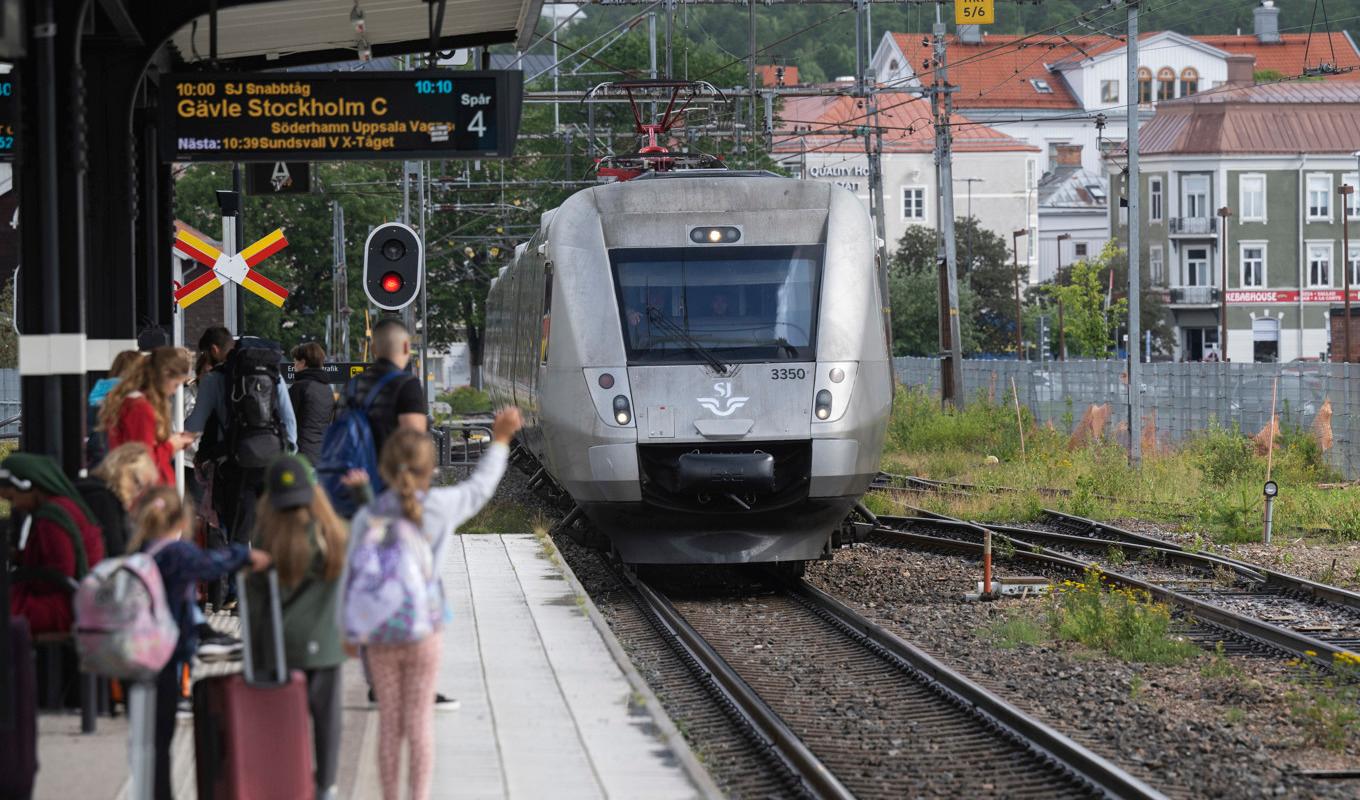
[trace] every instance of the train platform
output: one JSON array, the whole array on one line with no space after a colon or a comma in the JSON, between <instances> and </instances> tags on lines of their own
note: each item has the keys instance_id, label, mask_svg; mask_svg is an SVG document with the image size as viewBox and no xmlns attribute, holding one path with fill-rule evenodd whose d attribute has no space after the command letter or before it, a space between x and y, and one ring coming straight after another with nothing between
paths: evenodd
<instances>
[{"instance_id":1,"label":"train platform","mask_svg":"<svg viewBox=\"0 0 1360 800\"><path fill-rule=\"evenodd\" d=\"M715 798L721 795L609 631L602 618L547 538L526 534L459 535L443 568L444 583L455 618L445 631L438 691L461 702L458 710L435 713L437 752L432 798ZM126 720L101 718L98 734L79 736L79 716L45 715L40 723L40 769L36 798L130 798L125 760ZM376 707L369 704L360 666L354 660L345 665L345 703L340 782L342 798L380 798L376 757L378 722ZM195 798L192 724L183 718L173 748L176 798ZM230 664L202 665L196 678L240 668ZM212 623L231 631L239 621L224 615Z\"/></svg>"}]
</instances>

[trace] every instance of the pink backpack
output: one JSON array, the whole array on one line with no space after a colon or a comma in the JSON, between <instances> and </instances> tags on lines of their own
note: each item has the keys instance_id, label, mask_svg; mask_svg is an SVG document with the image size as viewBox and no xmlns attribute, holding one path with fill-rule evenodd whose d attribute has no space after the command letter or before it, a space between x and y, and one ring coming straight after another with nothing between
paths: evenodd
<instances>
[{"instance_id":1,"label":"pink backpack","mask_svg":"<svg viewBox=\"0 0 1360 800\"><path fill-rule=\"evenodd\" d=\"M134 681L153 679L169 661L177 645L179 631L169 609L161 576L151 554L139 553L120 558L106 559L98 563L81 582L74 598L75 638L82 670L107 677Z\"/></svg>"}]
</instances>

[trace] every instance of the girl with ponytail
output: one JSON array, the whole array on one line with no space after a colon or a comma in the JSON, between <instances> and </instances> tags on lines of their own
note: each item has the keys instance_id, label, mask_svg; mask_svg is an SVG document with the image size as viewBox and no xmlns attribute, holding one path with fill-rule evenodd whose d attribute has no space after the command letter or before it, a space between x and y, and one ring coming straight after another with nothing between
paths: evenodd
<instances>
[{"instance_id":1,"label":"girl with ponytail","mask_svg":"<svg viewBox=\"0 0 1360 800\"><path fill-rule=\"evenodd\" d=\"M172 431L171 398L189 377L190 361L186 351L173 347L158 347L130 368L129 372L106 395L99 414L99 429L107 432L109 450L129 442L140 442L148 448L157 467L161 484L168 485L174 484L173 455L193 442L196 434Z\"/></svg>"},{"instance_id":2,"label":"girl with ponytail","mask_svg":"<svg viewBox=\"0 0 1360 800\"><path fill-rule=\"evenodd\" d=\"M478 513L494 493L507 465L510 441L522 425L518 409L510 408L497 413L493 426L493 443L467 480L453 486L431 487L436 458L432 440L426 433L400 428L386 439L379 462L379 471L386 484L384 493L355 514L351 530L342 604L340 617L342 631L354 630L345 623L365 616L369 609L358 606L382 604L365 593L364 581L349 582L349 574L369 566L361 563L377 519L396 519L401 525L389 525L387 531L413 527L428 542L435 583L449 543L458 526ZM428 799L434 752L432 701L441 652L441 635L437 623L432 632L417 640L398 643L365 643L364 647L379 711L378 761L384 800L400 800L401 790L399 767L403 745L409 746L408 779L411 800ZM357 469L345 477L347 485L362 492L367 486L367 474ZM353 653L361 642L349 641L346 648Z\"/></svg>"}]
</instances>

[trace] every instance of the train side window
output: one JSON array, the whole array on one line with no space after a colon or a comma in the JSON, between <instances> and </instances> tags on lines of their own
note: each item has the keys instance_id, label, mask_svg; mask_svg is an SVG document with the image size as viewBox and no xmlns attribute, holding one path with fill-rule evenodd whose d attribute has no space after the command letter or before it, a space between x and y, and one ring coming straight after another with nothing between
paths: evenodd
<instances>
[{"instance_id":1,"label":"train side window","mask_svg":"<svg viewBox=\"0 0 1360 800\"><path fill-rule=\"evenodd\" d=\"M540 363L546 365L548 358L548 353L551 322L551 306L553 283L553 273L550 265L545 267L543 310L541 320Z\"/></svg>"}]
</instances>

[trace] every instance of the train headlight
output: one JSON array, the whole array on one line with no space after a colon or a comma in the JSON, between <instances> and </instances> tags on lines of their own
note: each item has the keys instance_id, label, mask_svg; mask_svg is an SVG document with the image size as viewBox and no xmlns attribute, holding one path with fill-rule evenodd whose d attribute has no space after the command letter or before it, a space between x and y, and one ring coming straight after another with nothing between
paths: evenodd
<instances>
[{"instance_id":1,"label":"train headlight","mask_svg":"<svg viewBox=\"0 0 1360 800\"><path fill-rule=\"evenodd\" d=\"M845 371L839 367L834 367L829 372L829 378L832 383L838 384L843 382L846 376Z\"/></svg>"},{"instance_id":2,"label":"train headlight","mask_svg":"<svg viewBox=\"0 0 1360 800\"><path fill-rule=\"evenodd\" d=\"M827 420L831 414L833 398L830 390L822 389L815 394L814 414L818 420Z\"/></svg>"},{"instance_id":3,"label":"train headlight","mask_svg":"<svg viewBox=\"0 0 1360 800\"><path fill-rule=\"evenodd\" d=\"M713 226L711 227L696 227L691 230L689 235L692 242L699 244L733 244L741 240L742 235L741 228L734 226Z\"/></svg>"},{"instance_id":4,"label":"train headlight","mask_svg":"<svg viewBox=\"0 0 1360 800\"><path fill-rule=\"evenodd\" d=\"M628 425L632 420L630 403L627 397L623 395L619 395L614 397L612 404L613 408L615 421L620 425Z\"/></svg>"}]
</instances>

